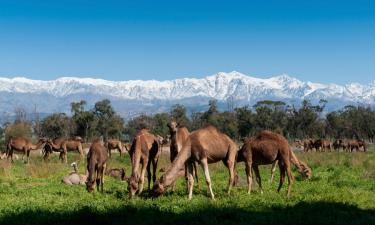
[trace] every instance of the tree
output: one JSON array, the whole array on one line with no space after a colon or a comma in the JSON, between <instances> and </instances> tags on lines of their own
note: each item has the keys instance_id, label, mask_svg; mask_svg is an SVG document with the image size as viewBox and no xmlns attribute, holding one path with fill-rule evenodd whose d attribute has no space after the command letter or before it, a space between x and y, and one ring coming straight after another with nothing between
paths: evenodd
<instances>
[{"instance_id":1,"label":"tree","mask_svg":"<svg viewBox=\"0 0 375 225\"><path fill-rule=\"evenodd\" d=\"M75 136L79 136L83 138L87 141L91 137L96 134L95 127L96 129L97 121L93 111L92 110L88 111L85 111L85 109L86 101L82 100L79 102L72 102L71 105L72 119L75 125L75 130L74 134Z\"/></svg>"},{"instance_id":2,"label":"tree","mask_svg":"<svg viewBox=\"0 0 375 225\"><path fill-rule=\"evenodd\" d=\"M123 120L117 115L116 114L109 100L107 99L100 101L96 102L93 110L94 114L97 119L97 130L104 138L104 140L107 140L109 135L115 135L119 136L122 132L124 130L123 127Z\"/></svg>"},{"instance_id":3,"label":"tree","mask_svg":"<svg viewBox=\"0 0 375 225\"><path fill-rule=\"evenodd\" d=\"M67 138L71 136L71 132L72 122L70 118L64 113L55 113L53 114L48 116L42 120L41 125L41 132L43 136L51 138L62 137L63 137Z\"/></svg>"},{"instance_id":4,"label":"tree","mask_svg":"<svg viewBox=\"0 0 375 225\"><path fill-rule=\"evenodd\" d=\"M235 109L236 114L236 118L238 125L238 132L240 137L245 137L249 136L250 133L254 126L254 117L252 112L247 105L243 107Z\"/></svg>"},{"instance_id":5,"label":"tree","mask_svg":"<svg viewBox=\"0 0 375 225\"><path fill-rule=\"evenodd\" d=\"M190 122L187 116L187 111L185 106L178 104L177 104L173 106L172 107L170 111L170 117L180 124L185 126L189 127L190 123Z\"/></svg>"}]
</instances>

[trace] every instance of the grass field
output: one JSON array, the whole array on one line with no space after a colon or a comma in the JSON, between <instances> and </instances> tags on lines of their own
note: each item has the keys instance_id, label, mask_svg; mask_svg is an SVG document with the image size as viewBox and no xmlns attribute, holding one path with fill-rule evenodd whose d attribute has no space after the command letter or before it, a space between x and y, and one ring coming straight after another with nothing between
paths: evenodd
<instances>
[{"instance_id":1,"label":"grass field","mask_svg":"<svg viewBox=\"0 0 375 225\"><path fill-rule=\"evenodd\" d=\"M281 193L276 193L278 182L278 172L272 185L268 181L270 174L270 166L261 166L261 174L263 179L264 193L259 192L256 185L250 196L246 192L246 184L243 163L237 166L240 176L239 186L235 188L231 195L226 194L228 172L222 164L216 164L210 166L214 192L216 196L215 202L209 199L202 171L199 171L200 179L199 183L200 187L195 186L193 198L190 202L185 193L185 180L179 178L177 191L173 193L169 192L160 198L154 199L148 196L147 191L135 199L129 200L127 193L127 183L106 177L104 189L104 193L87 193L84 186L66 186L61 183L61 178L71 171L70 164L59 163L56 155L52 156L50 163L43 163L40 154L33 154L28 166L19 160L12 164L5 161L0 161L0 224L133 224L307 224L359 224L375 224L375 153L372 148L368 153L302 153L296 154L313 169L313 177L306 181L301 181L294 169L295 180L290 198L286 198L286 187L285 183ZM119 154L114 154L109 163L109 168L126 167L127 177L130 172L130 165L129 156L120 159ZM167 155L163 155L160 164L160 168L168 165ZM79 165L80 172L84 173L85 162ZM72 153L69 157L69 162L73 161L76 155Z\"/></svg>"}]
</instances>

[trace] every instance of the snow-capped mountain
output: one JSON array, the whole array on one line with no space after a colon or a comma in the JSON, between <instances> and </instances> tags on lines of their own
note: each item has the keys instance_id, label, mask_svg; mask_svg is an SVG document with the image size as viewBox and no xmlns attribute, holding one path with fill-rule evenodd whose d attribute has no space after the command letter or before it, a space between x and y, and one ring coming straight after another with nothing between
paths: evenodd
<instances>
[{"instance_id":1,"label":"snow-capped mountain","mask_svg":"<svg viewBox=\"0 0 375 225\"><path fill-rule=\"evenodd\" d=\"M235 71L228 73L220 73L200 79L188 78L166 81L148 80L110 81L101 79L66 77L48 81L34 80L20 77L10 78L0 78L0 111L11 114L15 107L23 107L30 111L36 107L37 111L46 113L59 112L69 112L70 103L83 99L87 101L89 106L102 99L107 98L111 100L115 108L123 115L144 112L155 112L167 110L170 105L178 103L193 106L207 105L208 99L216 99L220 102L224 102L229 98L233 100L237 106L248 104L251 105L260 100L282 100L289 103L298 104L303 99L308 99L314 102L324 99L328 100L329 106L333 108L339 108L347 104L362 104L373 105L375 101L375 83L364 85L354 83L346 85L324 84L301 81L285 74L265 79L248 76Z\"/></svg>"}]
</instances>

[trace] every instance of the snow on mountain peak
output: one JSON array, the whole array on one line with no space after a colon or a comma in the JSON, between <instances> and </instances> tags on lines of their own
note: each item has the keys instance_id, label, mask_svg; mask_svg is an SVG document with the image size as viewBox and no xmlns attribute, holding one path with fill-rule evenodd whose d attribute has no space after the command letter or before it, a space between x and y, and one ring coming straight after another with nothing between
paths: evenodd
<instances>
[{"instance_id":1,"label":"snow on mountain peak","mask_svg":"<svg viewBox=\"0 0 375 225\"><path fill-rule=\"evenodd\" d=\"M48 94L57 97L64 97L76 94L93 94L105 96L110 96L122 99L145 100L176 100L196 97L215 98L219 100L225 100L231 97L239 100L248 101L259 99L280 99L331 98L367 102L365 103L373 102L375 98L375 82L370 85L363 85L354 83L342 86L334 84L324 84L301 81L286 74L264 79L245 75L237 71L233 71L228 73L222 72L199 79L197 78L184 78L180 79L163 81L153 80L146 80L112 81L101 79L69 77L62 77L55 80L41 81L43 80L33 80L22 77L8 78L0 78L0 92L13 93L27 93Z\"/></svg>"}]
</instances>

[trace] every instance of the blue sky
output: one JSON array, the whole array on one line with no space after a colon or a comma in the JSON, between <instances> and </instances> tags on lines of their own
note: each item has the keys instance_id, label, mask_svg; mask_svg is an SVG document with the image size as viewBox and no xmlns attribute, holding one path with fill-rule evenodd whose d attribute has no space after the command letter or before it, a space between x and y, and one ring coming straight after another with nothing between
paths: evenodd
<instances>
[{"instance_id":1,"label":"blue sky","mask_svg":"<svg viewBox=\"0 0 375 225\"><path fill-rule=\"evenodd\" d=\"M62 76L96 77L113 80L144 79L155 79L162 80L186 77L201 77L221 71L230 71L234 70L259 77L267 77L283 73L305 80L317 82L332 82L341 84L351 82L369 83L375 80L375 3L360 0L352 1L301 1L192 1L94 1L90 0L54 1L36 1L0 0L0 76L6 77L21 76L36 79L52 79Z\"/></svg>"}]
</instances>

